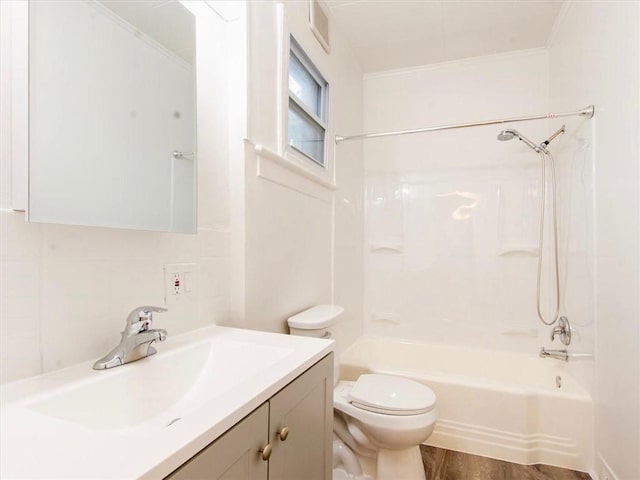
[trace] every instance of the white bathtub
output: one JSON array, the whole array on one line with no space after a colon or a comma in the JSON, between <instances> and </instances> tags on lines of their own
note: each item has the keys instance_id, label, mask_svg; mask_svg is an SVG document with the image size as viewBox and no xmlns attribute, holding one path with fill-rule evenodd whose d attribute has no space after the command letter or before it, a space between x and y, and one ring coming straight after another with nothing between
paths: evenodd
<instances>
[{"instance_id":1,"label":"white bathtub","mask_svg":"<svg viewBox=\"0 0 640 480\"><path fill-rule=\"evenodd\" d=\"M425 444L485 456L522 464L546 464L588 472L592 470L593 427L592 398L568 373L564 362L551 359L542 359L534 355L412 342L392 339L364 337L348 348L341 357L340 377L346 380L355 380L361 373L383 373L401 375L428 385L436 393L439 412L439 419L432 435ZM560 377L560 388L556 383L556 377Z\"/></svg>"}]
</instances>

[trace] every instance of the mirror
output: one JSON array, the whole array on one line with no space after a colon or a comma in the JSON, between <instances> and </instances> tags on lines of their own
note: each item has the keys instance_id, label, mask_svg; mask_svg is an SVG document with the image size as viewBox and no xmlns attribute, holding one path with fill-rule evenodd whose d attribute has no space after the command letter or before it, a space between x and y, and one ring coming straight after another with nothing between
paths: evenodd
<instances>
[{"instance_id":1,"label":"mirror","mask_svg":"<svg viewBox=\"0 0 640 480\"><path fill-rule=\"evenodd\" d=\"M190 233L196 232L195 19L192 13L176 0L31 0L29 13L29 221Z\"/></svg>"}]
</instances>

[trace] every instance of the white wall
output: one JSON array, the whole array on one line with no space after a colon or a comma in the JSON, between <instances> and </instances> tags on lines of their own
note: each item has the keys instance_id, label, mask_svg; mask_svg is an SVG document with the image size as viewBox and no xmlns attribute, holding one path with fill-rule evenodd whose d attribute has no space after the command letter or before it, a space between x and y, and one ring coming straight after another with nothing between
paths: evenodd
<instances>
[{"instance_id":1,"label":"white wall","mask_svg":"<svg viewBox=\"0 0 640 480\"><path fill-rule=\"evenodd\" d=\"M503 128L515 128L537 143L563 123L555 120L498 125L368 140L364 148L367 195L365 328L367 333L490 348L536 353L541 346L550 346L549 330L537 320L535 302L540 189L540 158L520 141L500 142L495 137ZM548 111L548 56L544 48L383 73L364 77L365 130L369 132L396 130L544 113ZM569 302L566 313L582 318L590 297L584 290L579 302ZM549 291L544 290L543 306L549 317ZM589 321L579 335L592 340ZM545 273L543 284L551 285L551 277ZM583 187L575 195L590 195ZM560 230L567 230L567 220L561 222ZM584 349L592 351L587 340ZM584 153L578 160L587 161Z\"/></svg>"},{"instance_id":2,"label":"white wall","mask_svg":"<svg viewBox=\"0 0 640 480\"><path fill-rule=\"evenodd\" d=\"M349 48L337 30L331 29L331 54L326 53L311 32L308 22L308 2L249 2L249 116L244 177L245 221L245 265L234 271L234 275L245 277L233 283L245 285L244 295L233 308L235 325L286 333L286 318L317 303L338 303L346 308L345 319L339 328L347 344L360 333L362 301L362 157L359 145L336 148L332 140L335 132L360 131L362 114L361 70ZM293 35L330 84L328 147L329 162L335 162L333 171L321 176L320 183L284 167L281 156L256 153L254 146L259 145L276 154L282 154L285 149L283 134L287 92L284 62L288 62L288 34ZM304 171L314 171L303 164Z\"/></svg>"},{"instance_id":3,"label":"white wall","mask_svg":"<svg viewBox=\"0 0 640 480\"><path fill-rule=\"evenodd\" d=\"M595 393L595 429L597 472L600 479L634 480L640 478L640 307L640 230L638 221L640 160L639 147L639 90L640 60L639 31L640 8L638 2L613 1L609 2L568 2L563 10L550 46L550 87L552 108L560 110L595 103L596 115L592 123L566 122L579 139L594 136L595 178L595 314L596 332Z\"/></svg>"},{"instance_id":4,"label":"white wall","mask_svg":"<svg viewBox=\"0 0 640 480\"><path fill-rule=\"evenodd\" d=\"M3 382L63 367L77 362L99 358L116 344L127 313L136 306L144 304L163 305L163 264L192 262L198 264L199 288L196 301L170 308L170 312L156 316L156 326L167 329L173 335L208 324L221 322L229 316L230 243L229 216L227 81L224 66L228 62L225 36L228 24L203 3L193 3L189 5L197 15L198 123L198 235L188 235L29 223L25 223L24 214L11 211L11 197L3 191L0 215L0 353L0 375ZM11 150L6 143L11 137L5 112L10 103L5 95L10 89L10 71L4 67L7 50L3 50L2 90L2 158L0 162L4 189L6 176L11 172ZM3 45L7 32L3 18Z\"/></svg>"}]
</instances>

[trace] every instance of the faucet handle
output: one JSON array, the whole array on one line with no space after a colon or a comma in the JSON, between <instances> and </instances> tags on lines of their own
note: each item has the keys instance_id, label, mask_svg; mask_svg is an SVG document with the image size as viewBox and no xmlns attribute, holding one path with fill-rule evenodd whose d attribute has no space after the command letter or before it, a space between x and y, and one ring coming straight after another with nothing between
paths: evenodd
<instances>
[{"instance_id":1,"label":"faucet handle","mask_svg":"<svg viewBox=\"0 0 640 480\"><path fill-rule=\"evenodd\" d=\"M556 327L552 329L550 336L551 341L555 340L556 335L563 335L564 333L564 329L560 327Z\"/></svg>"},{"instance_id":2,"label":"faucet handle","mask_svg":"<svg viewBox=\"0 0 640 480\"><path fill-rule=\"evenodd\" d=\"M130 333L137 333L149 330L152 324L152 320L153 312L167 312L166 308L151 306L140 306L132 310L127 317L127 323L124 330Z\"/></svg>"},{"instance_id":3,"label":"faucet handle","mask_svg":"<svg viewBox=\"0 0 640 480\"><path fill-rule=\"evenodd\" d=\"M559 336L561 340L564 345L569 345L571 342L572 330L571 326L567 317L561 316L558 320L558 325L552 329L550 337L551 341L555 340L556 336Z\"/></svg>"}]
</instances>

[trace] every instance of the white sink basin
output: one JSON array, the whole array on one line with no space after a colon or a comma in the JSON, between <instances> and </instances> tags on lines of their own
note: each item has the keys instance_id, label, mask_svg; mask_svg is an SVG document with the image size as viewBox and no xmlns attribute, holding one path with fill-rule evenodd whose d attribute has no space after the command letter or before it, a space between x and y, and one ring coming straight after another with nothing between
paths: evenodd
<instances>
[{"instance_id":1,"label":"white sink basin","mask_svg":"<svg viewBox=\"0 0 640 480\"><path fill-rule=\"evenodd\" d=\"M177 422L187 413L257 375L292 352L292 349L212 337L205 341L167 351L162 351L162 343L158 346L160 353L131 364L105 371L98 371L88 379L74 384L27 403L26 407L39 413L94 429L116 430L122 433L133 433L148 429L163 428Z\"/></svg>"}]
</instances>

